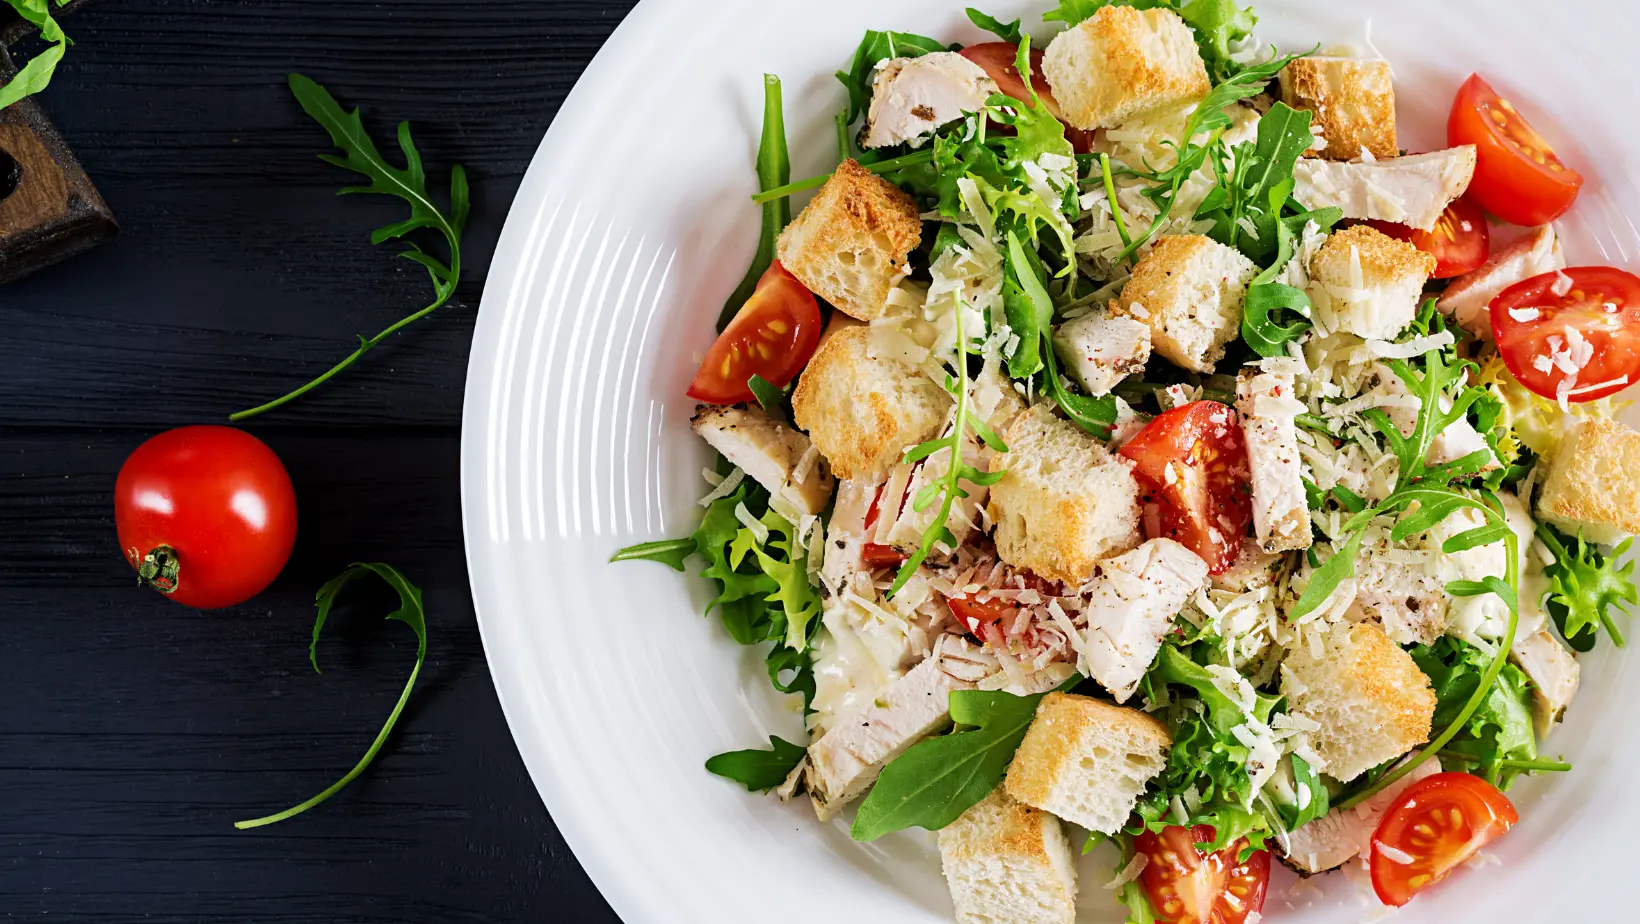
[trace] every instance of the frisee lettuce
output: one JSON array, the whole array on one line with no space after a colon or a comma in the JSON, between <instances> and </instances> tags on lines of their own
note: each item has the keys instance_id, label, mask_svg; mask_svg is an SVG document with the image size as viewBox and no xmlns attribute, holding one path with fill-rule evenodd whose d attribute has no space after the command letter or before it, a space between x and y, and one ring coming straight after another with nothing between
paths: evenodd
<instances>
[{"instance_id":1,"label":"frisee lettuce","mask_svg":"<svg viewBox=\"0 0 1640 924\"><path fill-rule=\"evenodd\" d=\"M1625 637L1613 616L1628 615L1628 608L1640 602L1640 589L1636 588L1634 578L1635 565L1626 555L1634 540L1626 539L1608 555L1580 536L1572 540L1548 524L1539 524L1537 534L1556 559L1543 571L1550 582L1550 592L1546 599L1547 609L1564 639L1578 652L1593 649L1602 627L1617 647L1625 647Z\"/></svg>"}]
</instances>

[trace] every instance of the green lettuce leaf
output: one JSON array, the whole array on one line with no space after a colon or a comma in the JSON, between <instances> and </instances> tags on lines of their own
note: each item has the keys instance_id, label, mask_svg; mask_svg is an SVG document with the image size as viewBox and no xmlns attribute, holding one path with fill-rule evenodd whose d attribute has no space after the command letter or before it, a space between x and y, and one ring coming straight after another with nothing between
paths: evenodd
<instances>
[{"instance_id":1,"label":"green lettuce leaf","mask_svg":"<svg viewBox=\"0 0 1640 924\"><path fill-rule=\"evenodd\" d=\"M766 792L782 785L806 755L806 749L776 736L770 736L770 750L750 749L719 754L707 760L704 766L709 772L741 784L752 792Z\"/></svg>"}]
</instances>

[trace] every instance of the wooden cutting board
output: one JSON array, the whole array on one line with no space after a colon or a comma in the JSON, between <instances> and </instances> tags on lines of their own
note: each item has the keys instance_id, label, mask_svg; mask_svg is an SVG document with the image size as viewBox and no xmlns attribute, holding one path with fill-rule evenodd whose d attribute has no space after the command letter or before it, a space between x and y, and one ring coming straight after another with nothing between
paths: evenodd
<instances>
[{"instance_id":1,"label":"wooden cutting board","mask_svg":"<svg viewBox=\"0 0 1640 924\"><path fill-rule=\"evenodd\" d=\"M6 283L85 251L118 231L114 215L39 104L39 97L30 97L0 112L0 283ZM8 10L0 16L0 84L10 79L16 71L6 47L31 33L33 28ZM77 0L53 12L57 17L78 7L84 0Z\"/></svg>"}]
</instances>

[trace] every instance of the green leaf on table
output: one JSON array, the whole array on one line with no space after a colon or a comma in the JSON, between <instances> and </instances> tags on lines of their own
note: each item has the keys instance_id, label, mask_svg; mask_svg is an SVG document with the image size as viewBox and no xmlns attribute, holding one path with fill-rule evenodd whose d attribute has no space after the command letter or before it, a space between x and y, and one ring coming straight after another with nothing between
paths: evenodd
<instances>
[{"instance_id":1,"label":"green leaf on table","mask_svg":"<svg viewBox=\"0 0 1640 924\"><path fill-rule=\"evenodd\" d=\"M851 832L855 840L871 841L898 830L914 827L936 830L946 827L996 789L1029 728L1043 695L1021 697L999 691L965 690L949 694L951 720L970 729L919 742L887 765L858 811Z\"/></svg>"},{"instance_id":2,"label":"green leaf on table","mask_svg":"<svg viewBox=\"0 0 1640 924\"><path fill-rule=\"evenodd\" d=\"M783 115L782 87L778 76L765 73L763 122L756 162L760 192L766 192L790 182L790 162ZM742 280L727 300L720 314L717 329L721 332L755 291L758 283L773 261L778 236L791 220L790 198L781 197L763 203L759 242L752 262Z\"/></svg>"},{"instance_id":3,"label":"green leaf on table","mask_svg":"<svg viewBox=\"0 0 1640 924\"><path fill-rule=\"evenodd\" d=\"M317 649L323 629L339 594L355 578L370 575L379 577L395 590L399 598L399 607L387 615L387 619L405 623L415 632L418 642L416 660L402 693L377 736L358 763L336 782L312 798L276 814L235 823L235 827L243 830L283 821L318 805L338 792L361 774L373 760L389 736L407 703L426 658L427 634L421 591L392 566L382 563L356 563L321 587L316 596L317 614L312 631L309 654L314 668L318 672Z\"/></svg>"},{"instance_id":4,"label":"green leaf on table","mask_svg":"<svg viewBox=\"0 0 1640 924\"><path fill-rule=\"evenodd\" d=\"M696 544L692 536L679 539L660 540L636 544L622 549L610 557L609 562L636 560L648 560L662 563L680 572L685 570L685 559L696 551Z\"/></svg>"},{"instance_id":5,"label":"green leaf on table","mask_svg":"<svg viewBox=\"0 0 1640 924\"><path fill-rule=\"evenodd\" d=\"M719 754L706 761L705 768L712 773L743 785L748 791L766 792L782 785L806 755L806 749L776 736L770 736L771 749L766 750L750 749Z\"/></svg>"}]
</instances>

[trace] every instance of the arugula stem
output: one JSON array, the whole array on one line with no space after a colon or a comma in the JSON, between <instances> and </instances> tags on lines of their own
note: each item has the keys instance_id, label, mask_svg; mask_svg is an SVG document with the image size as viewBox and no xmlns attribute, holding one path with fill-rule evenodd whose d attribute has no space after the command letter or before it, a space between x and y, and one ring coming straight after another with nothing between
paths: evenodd
<instances>
[{"instance_id":1,"label":"arugula stem","mask_svg":"<svg viewBox=\"0 0 1640 924\"><path fill-rule=\"evenodd\" d=\"M236 829L244 830L276 823L297 815L322 803L345 787L362 773L380 750L394 727L411 694L423 662L419 657L399 699L379 734L360 760L348 773L320 793L301 803L273 815L233 823Z\"/></svg>"},{"instance_id":2,"label":"arugula stem","mask_svg":"<svg viewBox=\"0 0 1640 924\"><path fill-rule=\"evenodd\" d=\"M1530 772L1569 772L1574 768L1571 763L1557 761L1541 760L1500 759L1494 763L1498 768L1519 770ZM1444 760L1452 760L1469 764L1491 763L1473 755L1454 751L1444 750L1437 755Z\"/></svg>"},{"instance_id":3,"label":"arugula stem","mask_svg":"<svg viewBox=\"0 0 1640 924\"><path fill-rule=\"evenodd\" d=\"M369 339L360 338L360 345L354 352L314 379L279 398L259 406L231 414L228 419L236 422L260 415L291 402L326 382L355 363L369 351L393 334L426 316L444 305L454 293L453 284L430 305L400 320ZM458 250L452 257L452 278L459 278L460 268L460 256Z\"/></svg>"},{"instance_id":4,"label":"arugula stem","mask_svg":"<svg viewBox=\"0 0 1640 924\"><path fill-rule=\"evenodd\" d=\"M1109 155L1101 152L1100 156L1101 171L1104 189L1107 197L1107 205L1120 238L1124 244L1124 248L1132 247L1132 241L1126 228L1121 208L1117 200Z\"/></svg>"},{"instance_id":5,"label":"arugula stem","mask_svg":"<svg viewBox=\"0 0 1640 924\"><path fill-rule=\"evenodd\" d=\"M791 183L756 194L751 197L753 202L760 205L822 186L831 178L832 174L827 173ZM866 170L879 175L904 167L933 162L933 152L931 148L888 160L862 165Z\"/></svg>"},{"instance_id":6,"label":"arugula stem","mask_svg":"<svg viewBox=\"0 0 1640 924\"><path fill-rule=\"evenodd\" d=\"M1337 439L1338 434L1333 431L1325 419L1319 416L1306 413L1295 415L1295 423L1308 429Z\"/></svg>"}]
</instances>

